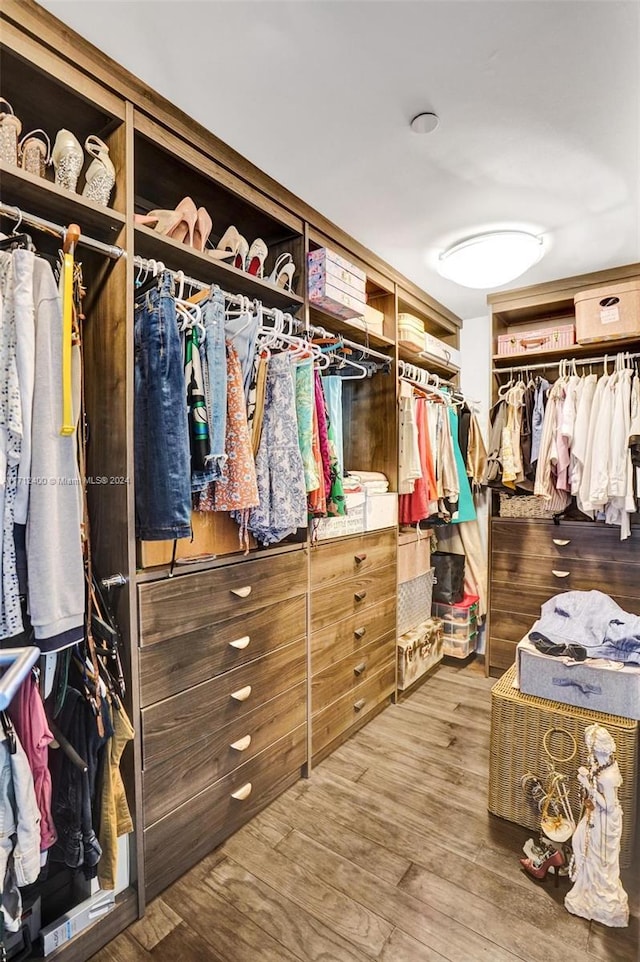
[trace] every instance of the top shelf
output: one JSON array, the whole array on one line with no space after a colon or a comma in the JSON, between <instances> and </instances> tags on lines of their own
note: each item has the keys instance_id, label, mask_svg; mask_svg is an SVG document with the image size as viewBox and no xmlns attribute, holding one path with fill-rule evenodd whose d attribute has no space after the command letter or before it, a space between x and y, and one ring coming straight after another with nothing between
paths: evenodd
<instances>
[{"instance_id":1,"label":"top shelf","mask_svg":"<svg viewBox=\"0 0 640 962\"><path fill-rule=\"evenodd\" d=\"M102 206L77 194L60 187L53 183L14 166L0 163L0 199L5 203L64 226L77 221L83 233L101 241L114 244L118 234L125 224L125 216L112 208Z\"/></svg>"},{"instance_id":2,"label":"top shelf","mask_svg":"<svg viewBox=\"0 0 640 962\"><path fill-rule=\"evenodd\" d=\"M505 355L493 354L493 364L497 368L521 367L526 368L528 364L536 365L548 363L550 368L563 359L576 359L592 357L603 357L607 354L611 359L618 353L633 349L638 350L639 341L638 337L585 344L575 344L571 346L542 352L525 354Z\"/></svg>"},{"instance_id":3,"label":"top shelf","mask_svg":"<svg viewBox=\"0 0 640 962\"><path fill-rule=\"evenodd\" d=\"M205 283L214 283L231 293L243 294L260 300L266 305L297 311L304 303L303 298L271 283L240 270L222 261L215 260L205 254L142 225L135 225L135 253L145 258L161 260L168 269L179 270Z\"/></svg>"},{"instance_id":4,"label":"top shelf","mask_svg":"<svg viewBox=\"0 0 640 962\"><path fill-rule=\"evenodd\" d=\"M345 320L329 312L310 304L309 312L311 325L325 328L330 332L373 347L382 348L391 348L395 347L395 341L383 335L366 330L356 318L352 321Z\"/></svg>"}]
</instances>

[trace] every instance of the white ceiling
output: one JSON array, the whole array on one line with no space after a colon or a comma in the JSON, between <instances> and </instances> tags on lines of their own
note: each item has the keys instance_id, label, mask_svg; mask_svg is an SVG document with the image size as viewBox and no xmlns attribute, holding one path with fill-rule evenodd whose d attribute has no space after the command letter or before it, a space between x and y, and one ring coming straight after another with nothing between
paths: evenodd
<instances>
[{"instance_id":1,"label":"white ceiling","mask_svg":"<svg viewBox=\"0 0 640 962\"><path fill-rule=\"evenodd\" d=\"M395 0L360 2L356 0L245 0L81 2L46 0L43 5L264 170L368 246L464 318L485 313L485 292L469 291L439 277L432 267L439 251L451 241L494 226L519 225L546 233L550 249L542 262L509 286L518 286L640 260L640 4L615 0ZM433 108L441 117L441 127L431 136L414 135L407 126L414 113Z\"/></svg>"}]
</instances>

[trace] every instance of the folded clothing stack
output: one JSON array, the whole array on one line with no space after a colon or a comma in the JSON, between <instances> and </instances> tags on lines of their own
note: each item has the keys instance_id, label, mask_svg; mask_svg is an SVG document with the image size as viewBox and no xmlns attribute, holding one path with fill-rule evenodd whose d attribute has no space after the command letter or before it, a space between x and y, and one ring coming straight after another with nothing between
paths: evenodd
<instances>
[{"instance_id":1,"label":"folded clothing stack","mask_svg":"<svg viewBox=\"0 0 640 962\"><path fill-rule=\"evenodd\" d=\"M358 471L349 471L348 477L344 481L354 480L360 483L363 489L368 495L381 494L387 493L389 489L389 482L385 474L380 472Z\"/></svg>"},{"instance_id":2,"label":"folded clothing stack","mask_svg":"<svg viewBox=\"0 0 640 962\"><path fill-rule=\"evenodd\" d=\"M363 493L364 489L359 479L351 475L343 476L343 489L345 493Z\"/></svg>"}]
</instances>

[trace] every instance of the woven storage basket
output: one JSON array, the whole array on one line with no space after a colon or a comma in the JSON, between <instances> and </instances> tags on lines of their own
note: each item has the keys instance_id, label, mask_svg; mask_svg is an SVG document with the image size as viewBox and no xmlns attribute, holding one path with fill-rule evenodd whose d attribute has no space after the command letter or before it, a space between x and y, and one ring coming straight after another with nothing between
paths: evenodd
<instances>
[{"instance_id":1,"label":"woven storage basket","mask_svg":"<svg viewBox=\"0 0 640 962\"><path fill-rule=\"evenodd\" d=\"M569 795L575 818L579 819L578 788L575 772L579 764L586 764L587 753L584 741L585 727L597 723L607 728L616 743L616 754L623 782L618 794L624 812L620 862L623 867L631 866L635 834L638 746L638 721L608 714L570 706L542 698L523 694L512 687L515 675L515 666L511 667L492 689L489 797L489 812L533 830L540 830L540 815L533 801L527 798L521 787L521 778L527 772L544 774L546 754L542 745L545 732L552 727L563 728L572 734L578 746L578 755L570 764L557 763L558 769L569 776L571 772Z\"/></svg>"},{"instance_id":2,"label":"woven storage basket","mask_svg":"<svg viewBox=\"0 0 640 962\"><path fill-rule=\"evenodd\" d=\"M503 492L500 492L500 517L505 518L521 518L544 519L552 519L554 512L549 508L549 504L543 497L534 495L515 495L511 496Z\"/></svg>"},{"instance_id":3,"label":"woven storage basket","mask_svg":"<svg viewBox=\"0 0 640 962\"><path fill-rule=\"evenodd\" d=\"M428 572L398 586L397 619L397 635L403 635L431 618L432 597L434 578L434 571L432 567Z\"/></svg>"}]
</instances>

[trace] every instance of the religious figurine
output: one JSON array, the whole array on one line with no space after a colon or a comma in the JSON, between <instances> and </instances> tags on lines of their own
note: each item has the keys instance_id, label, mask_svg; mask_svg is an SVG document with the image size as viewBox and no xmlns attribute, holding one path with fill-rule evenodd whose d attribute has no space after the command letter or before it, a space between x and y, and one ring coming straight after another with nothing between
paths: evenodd
<instances>
[{"instance_id":1,"label":"religious figurine","mask_svg":"<svg viewBox=\"0 0 640 962\"><path fill-rule=\"evenodd\" d=\"M565 906L572 914L613 927L626 927L629 921L628 897L620 881L619 860L623 813L618 797L618 789L623 782L615 755L616 745L607 728L594 724L585 729L585 741L588 751L588 764L578 769L578 779L584 796L583 812L572 840L574 858L570 873L573 886L565 898Z\"/></svg>"}]
</instances>

